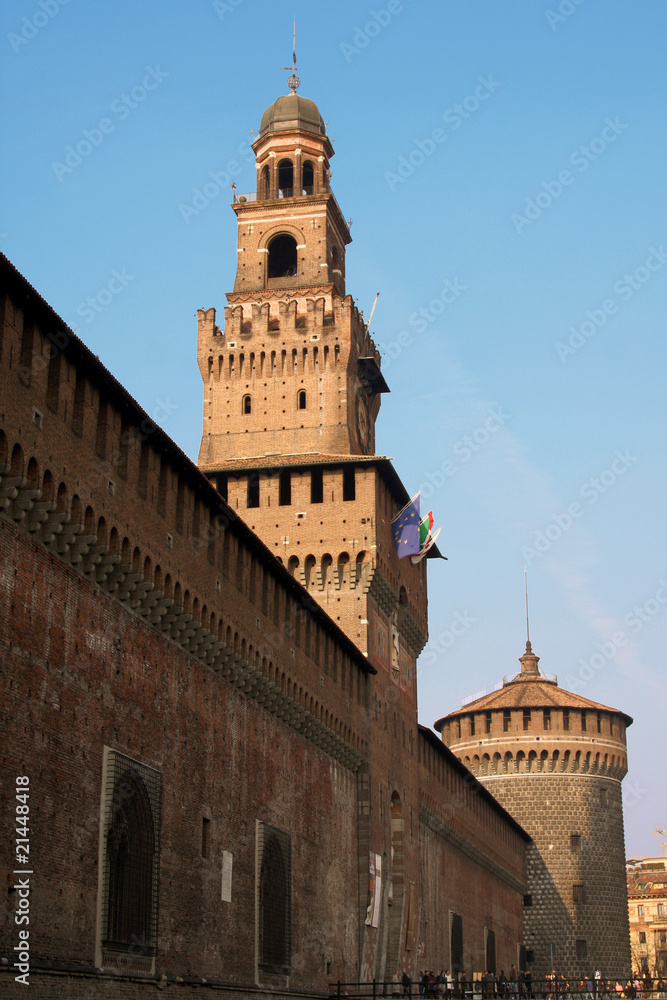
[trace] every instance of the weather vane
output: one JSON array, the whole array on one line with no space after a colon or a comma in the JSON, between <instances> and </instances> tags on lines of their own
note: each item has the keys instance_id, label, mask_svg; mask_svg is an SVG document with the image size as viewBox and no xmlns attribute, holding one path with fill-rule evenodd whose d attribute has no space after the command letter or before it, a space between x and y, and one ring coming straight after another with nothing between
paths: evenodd
<instances>
[{"instance_id":1,"label":"weather vane","mask_svg":"<svg viewBox=\"0 0 667 1000\"><path fill-rule=\"evenodd\" d=\"M296 73L297 67L297 63L295 47L295 20L294 23L293 48L293 65L290 67L281 67L281 69L292 73L288 78L287 82L291 92L295 94L300 84L300 80Z\"/></svg>"}]
</instances>

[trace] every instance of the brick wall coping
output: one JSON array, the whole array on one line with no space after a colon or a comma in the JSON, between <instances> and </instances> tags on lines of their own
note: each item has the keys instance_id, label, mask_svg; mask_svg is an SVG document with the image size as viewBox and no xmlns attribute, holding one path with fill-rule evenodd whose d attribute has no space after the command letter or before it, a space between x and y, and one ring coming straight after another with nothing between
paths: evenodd
<instances>
[{"instance_id":1,"label":"brick wall coping","mask_svg":"<svg viewBox=\"0 0 667 1000\"><path fill-rule=\"evenodd\" d=\"M435 752L441 755L451 769L459 773L467 785L473 789L480 798L490 804L500 817L527 843L531 842L532 838L526 831L486 788L468 769L450 749L427 727L419 725L418 730L419 738L424 740Z\"/></svg>"}]
</instances>

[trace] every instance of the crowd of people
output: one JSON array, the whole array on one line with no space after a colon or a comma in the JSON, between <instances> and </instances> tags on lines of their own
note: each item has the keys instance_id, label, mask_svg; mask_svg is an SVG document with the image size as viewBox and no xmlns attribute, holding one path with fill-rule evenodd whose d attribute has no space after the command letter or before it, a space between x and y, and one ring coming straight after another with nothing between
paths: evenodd
<instances>
[{"instance_id":1,"label":"crowd of people","mask_svg":"<svg viewBox=\"0 0 667 1000\"><path fill-rule=\"evenodd\" d=\"M629 980L604 979L599 972L572 982L554 970L545 980L533 981L530 971L518 971L513 964L507 975L502 969L499 974L486 970L481 977L467 977L464 971L454 975L448 970L437 972L420 970L417 985L419 998L455 998L475 1000L495 1000L499 998L522 1000L626 1000L667 1000L667 983L664 978L653 978L648 973L632 976ZM397 972L393 978L393 995L411 997L417 994L407 973L401 975Z\"/></svg>"}]
</instances>

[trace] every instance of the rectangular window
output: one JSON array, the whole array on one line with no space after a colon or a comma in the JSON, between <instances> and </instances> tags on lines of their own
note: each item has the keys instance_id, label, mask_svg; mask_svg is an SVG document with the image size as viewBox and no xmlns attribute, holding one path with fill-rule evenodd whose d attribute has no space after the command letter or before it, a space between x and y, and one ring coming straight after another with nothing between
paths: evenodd
<instances>
[{"instance_id":1,"label":"rectangular window","mask_svg":"<svg viewBox=\"0 0 667 1000\"><path fill-rule=\"evenodd\" d=\"M490 735L492 727L492 712L485 712L485 733Z\"/></svg>"},{"instance_id":2,"label":"rectangular window","mask_svg":"<svg viewBox=\"0 0 667 1000\"><path fill-rule=\"evenodd\" d=\"M292 501L291 488L291 471L288 469L283 469L279 475L279 506L290 506Z\"/></svg>"},{"instance_id":3,"label":"rectangular window","mask_svg":"<svg viewBox=\"0 0 667 1000\"><path fill-rule=\"evenodd\" d=\"M103 764L103 783L99 853L100 873L96 962L97 966L153 974L157 942L157 917L162 779L160 773L105 746Z\"/></svg>"},{"instance_id":4,"label":"rectangular window","mask_svg":"<svg viewBox=\"0 0 667 1000\"><path fill-rule=\"evenodd\" d=\"M321 468L311 469L310 494L311 503L323 503L323 472Z\"/></svg>"},{"instance_id":5,"label":"rectangular window","mask_svg":"<svg viewBox=\"0 0 667 1000\"><path fill-rule=\"evenodd\" d=\"M291 841L289 835L258 820L256 826L256 876L257 880L256 895L258 902L256 917L257 964L260 971L270 974L287 976L290 972L291 958Z\"/></svg>"},{"instance_id":6,"label":"rectangular window","mask_svg":"<svg viewBox=\"0 0 667 1000\"><path fill-rule=\"evenodd\" d=\"M563 731L570 731L570 709L563 709Z\"/></svg>"},{"instance_id":7,"label":"rectangular window","mask_svg":"<svg viewBox=\"0 0 667 1000\"><path fill-rule=\"evenodd\" d=\"M248 475L247 484L247 508L258 508L260 505L260 493L259 472L253 472Z\"/></svg>"},{"instance_id":8,"label":"rectangular window","mask_svg":"<svg viewBox=\"0 0 667 1000\"><path fill-rule=\"evenodd\" d=\"M343 469L343 501L354 501L356 497L355 470L355 467L346 465Z\"/></svg>"},{"instance_id":9,"label":"rectangular window","mask_svg":"<svg viewBox=\"0 0 667 1000\"><path fill-rule=\"evenodd\" d=\"M587 955L587 941L584 939L576 939L576 954L577 960L586 960L588 956Z\"/></svg>"},{"instance_id":10,"label":"rectangular window","mask_svg":"<svg viewBox=\"0 0 667 1000\"><path fill-rule=\"evenodd\" d=\"M475 735L475 718L474 714L470 714L469 719L470 733L471 737Z\"/></svg>"},{"instance_id":11,"label":"rectangular window","mask_svg":"<svg viewBox=\"0 0 667 1000\"><path fill-rule=\"evenodd\" d=\"M208 858L210 853L210 819L204 816L202 819L201 844L201 854L202 858Z\"/></svg>"},{"instance_id":12,"label":"rectangular window","mask_svg":"<svg viewBox=\"0 0 667 1000\"><path fill-rule=\"evenodd\" d=\"M532 894L528 893L529 894L524 894L523 901L524 908L525 907L531 907L533 902L532 899Z\"/></svg>"},{"instance_id":13,"label":"rectangular window","mask_svg":"<svg viewBox=\"0 0 667 1000\"><path fill-rule=\"evenodd\" d=\"M450 958L451 970L455 978L459 974L464 971L463 958L463 935L462 916L450 911Z\"/></svg>"},{"instance_id":14,"label":"rectangular window","mask_svg":"<svg viewBox=\"0 0 667 1000\"><path fill-rule=\"evenodd\" d=\"M218 474L216 477L215 485L218 492L222 498L226 501L228 500L228 478L226 474Z\"/></svg>"},{"instance_id":15,"label":"rectangular window","mask_svg":"<svg viewBox=\"0 0 667 1000\"><path fill-rule=\"evenodd\" d=\"M490 972L495 974L496 970L496 946L495 931L491 929L485 928L485 966Z\"/></svg>"},{"instance_id":16,"label":"rectangular window","mask_svg":"<svg viewBox=\"0 0 667 1000\"><path fill-rule=\"evenodd\" d=\"M587 729L587 719L585 710L581 710L581 731L586 733Z\"/></svg>"},{"instance_id":17,"label":"rectangular window","mask_svg":"<svg viewBox=\"0 0 667 1000\"><path fill-rule=\"evenodd\" d=\"M640 916L645 916L645 906L643 905L638 905L637 912L639 917Z\"/></svg>"},{"instance_id":18,"label":"rectangular window","mask_svg":"<svg viewBox=\"0 0 667 1000\"><path fill-rule=\"evenodd\" d=\"M658 903L657 910L658 915L661 916L665 916L666 912L666 908L664 903Z\"/></svg>"},{"instance_id":19,"label":"rectangular window","mask_svg":"<svg viewBox=\"0 0 667 1000\"><path fill-rule=\"evenodd\" d=\"M508 733L511 729L511 709L503 709L503 731Z\"/></svg>"},{"instance_id":20,"label":"rectangular window","mask_svg":"<svg viewBox=\"0 0 667 1000\"><path fill-rule=\"evenodd\" d=\"M608 790L604 788L600 790L600 804L605 807L608 806Z\"/></svg>"},{"instance_id":21,"label":"rectangular window","mask_svg":"<svg viewBox=\"0 0 667 1000\"><path fill-rule=\"evenodd\" d=\"M640 931L639 934L639 943L642 944L646 944L646 932Z\"/></svg>"},{"instance_id":22,"label":"rectangular window","mask_svg":"<svg viewBox=\"0 0 667 1000\"><path fill-rule=\"evenodd\" d=\"M602 732L602 714L598 710L597 715L597 732L600 733Z\"/></svg>"},{"instance_id":23,"label":"rectangular window","mask_svg":"<svg viewBox=\"0 0 667 1000\"><path fill-rule=\"evenodd\" d=\"M551 713L550 709L543 709L543 727L545 731L551 730Z\"/></svg>"},{"instance_id":24,"label":"rectangular window","mask_svg":"<svg viewBox=\"0 0 667 1000\"><path fill-rule=\"evenodd\" d=\"M581 847L581 834L570 834L570 846L571 850L576 852L580 851Z\"/></svg>"},{"instance_id":25,"label":"rectangular window","mask_svg":"<svg viewBox=\"0 0 667 1000\"><path fill-rule=\"evenodd\" d=\"M573 883L573 903L584 903L584 883Z\"/></svg>"},{"instance_id":26,"label":"rectangular window","mask_svg":"<svg viewBox=\"0 0 667 1000\"><path fill-rule=\"evenodd\" d=\"M531 709L523 709L523 730L527 731L531 730L532 726L532 722Z\"/></svg>"},{"instance_id":27,"label":"rectangular window","mask_svg":"<svg viewBox=\"0 0 667 1000\"><path fill-rule=\"evenodd\" d=\"M667 932L665 931L660 931L659 934L659 943L662 944L667 944Z\"/></svg>"}]
</instances>

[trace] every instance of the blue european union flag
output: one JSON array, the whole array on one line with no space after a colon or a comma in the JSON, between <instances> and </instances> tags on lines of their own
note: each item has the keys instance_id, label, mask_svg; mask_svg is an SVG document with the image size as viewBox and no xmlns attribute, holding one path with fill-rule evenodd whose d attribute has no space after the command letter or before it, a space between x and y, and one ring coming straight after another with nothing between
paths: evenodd
<instances>
[{"instance_id":1,"label":"blue european union flag","mask_svg":"<svg viewBox=\"0 0 667 1000\"><path fill-rule=\"evenodd\" d=\"M419 492L399 513L391 522L395 547L399 558L419 553L420 548L420 538L419 527L420 517Z\"/></svg>"}]
</instances>

